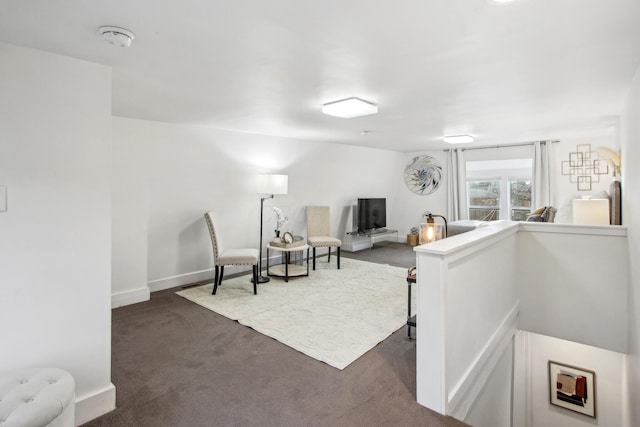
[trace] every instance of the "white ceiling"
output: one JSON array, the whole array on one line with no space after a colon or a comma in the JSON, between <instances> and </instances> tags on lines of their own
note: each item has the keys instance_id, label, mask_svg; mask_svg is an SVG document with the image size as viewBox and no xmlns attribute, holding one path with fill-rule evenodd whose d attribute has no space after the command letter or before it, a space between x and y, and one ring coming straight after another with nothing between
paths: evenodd
<instances>
[{"instance_id":1,"label":"white ceiling","mask_svg":"<svg viewBox=\"0 0 640 427\"><path fill-rule=\"evenodd\" d=\"M491 145L597 134L614 125L640 61L640 0L517 0L509 4L497 4L489 0L0 0L0 40L113 66L113 115L179 123L189 123L253 133L410 151L445 147L440 138L445 134L470 133L476 137L476 145ZM379 114L347 120L320 114L321 104L354 95L378 104ZM97 30L102 25L121 26L137 34L132 48L118 48L102 42Z\"/></svg>"}]
</instances>

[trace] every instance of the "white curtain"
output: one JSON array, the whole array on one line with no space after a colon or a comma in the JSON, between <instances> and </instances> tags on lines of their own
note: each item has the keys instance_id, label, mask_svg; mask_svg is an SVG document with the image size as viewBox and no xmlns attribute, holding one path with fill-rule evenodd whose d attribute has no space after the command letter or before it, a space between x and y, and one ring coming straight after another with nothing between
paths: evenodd
<instances>
[{"instance_id":1,"label":"white curtain","mask_svg":"<svg viewBox=\"0 0 640 427\"><path fill-rule=\"evenodd\" d=\"M551 203L551 141L538 141L533 143L532 173L533 177L532 204L533 209L535 209L552 204Z\"/></svg>"},{"instance_id":2,"label":"white curtain","mask_svg":"<svg viewBox=\"0 0 640 427\"><path fill-rule=\"evenodd\" d=\"M448 151L447 162L448 201L448 215L447 217L449 221L455 221L464 219L468 219L466 195L466 168L462 149L451 149Z\"/></svg>"}]
</instances>

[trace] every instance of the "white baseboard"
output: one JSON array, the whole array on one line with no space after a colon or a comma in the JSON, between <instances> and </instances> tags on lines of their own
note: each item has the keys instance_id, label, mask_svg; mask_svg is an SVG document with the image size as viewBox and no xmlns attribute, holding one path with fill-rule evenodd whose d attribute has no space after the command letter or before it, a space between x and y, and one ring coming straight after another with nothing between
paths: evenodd
<instances>
[{"instance_id":1,"label":"white baseboard","mask_svg":"<svg viewBox=\"0 0 640 427\"><path fill-rule=\"evenodd\" d=\"M83 424L109 412L116 408L116 388L111 382L105 389L80 397L76 398L75 407L75 425L78 426Z\"/></svg>"},{"instance_id":2,"label":"white baseboard","mask_svg":"<svg viewBox=\"0 0 640 427\"><path fill-rule=\"evenodd\" d=\"M111 307L114 308L133 304L150 300L150 290L147 286L142 288L136 289L118 293L112 294L111 299Z\"/></svg>"},{"instance_id":3,"label":"white baseboard","mask_svg":"<svg viewBox=\"0 0 640 427\"><path fill-rule=\"evenodd\" d=\"M214 268L205 270L187 273L179 275L153 280L147 283L151 292L155 292L183 285L206 281L213 281L214 275ZM225 275L234 273L234 267L230 266L230 267L225 268Z\"/></svg>"},{"instance_id":4,"label":"white baseboard","mask_svg":"<svg viewBox=\"0 0 640 427\"><path fill-rule=\"evenodd\" d=\"M517 331L517 317L519 313L519 303L516 303L498 327L470 368L465 373L463 377L449 393L447 397L448 403L446 413L460 420L465 420L468 413L473 404L477 399L493 370L512 340Z\"/></svg>"},{"instance_id":5,"label":"white baseboard","mask_svg":"<svg viewBox=\"0 0 640 427\"><path fill-rule=\"evenodd\" d=\"M213 282L215 276L215 272L213 268L197 271L158 279L146 282L151 293L189 284L201 282ZM225 266L224 277L228 277L235 274L251 272L251 266L241 265L243 266ZM280 257L280 253L270 253L270 262L275 263L279 261ZM264 257L262 261L263 273L266 268L266 257Z\"/></svg>"}]
</instances>

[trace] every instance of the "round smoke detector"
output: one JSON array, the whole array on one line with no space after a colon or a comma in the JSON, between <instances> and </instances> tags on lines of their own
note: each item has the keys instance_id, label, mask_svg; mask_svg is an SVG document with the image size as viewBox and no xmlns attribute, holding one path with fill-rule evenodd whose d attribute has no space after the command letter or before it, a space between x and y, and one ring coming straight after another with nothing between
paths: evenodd
<instances>
[{"instance_id":1,"label":"round smoke detector","mask_svg":"<svg viewBox=\"0 0 640 427\"><path fill-rule=\"evenodd\" d=\"M102 36L105 41L110 44L121 47L129 47L135 38L135 34L128 30L122 28L110 26L104 26L99 28L99 32Z\"/></svg>"}]
</instances>

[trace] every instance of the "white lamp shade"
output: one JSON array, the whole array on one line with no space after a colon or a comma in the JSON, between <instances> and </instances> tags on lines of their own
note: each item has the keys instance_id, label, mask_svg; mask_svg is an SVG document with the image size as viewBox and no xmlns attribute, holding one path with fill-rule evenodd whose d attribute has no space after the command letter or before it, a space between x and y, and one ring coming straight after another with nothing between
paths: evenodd
<instances>
[{"instance_id":1,"label":"white lamp shade","mask_svg":"<svg viewBox=\"0 0 640 427\"><path fill-rule=\"evenodd\" d=\"M281 195L285 195L288 191L288 175L276 174L258 174L258 194Z\"/></svg>"},{"instance_id":2,"label":"white lamp shade","mask_svg":"<svg viewBox=\"0 0 640 427\"><path fill-rule=\"evenodd\" d=\"M609 199L573 199L573 223L579 225L610 225L609 212Z\"/></svg>"}]
</instances>

